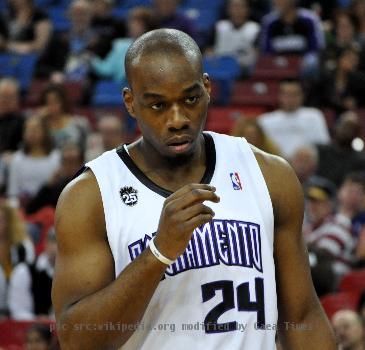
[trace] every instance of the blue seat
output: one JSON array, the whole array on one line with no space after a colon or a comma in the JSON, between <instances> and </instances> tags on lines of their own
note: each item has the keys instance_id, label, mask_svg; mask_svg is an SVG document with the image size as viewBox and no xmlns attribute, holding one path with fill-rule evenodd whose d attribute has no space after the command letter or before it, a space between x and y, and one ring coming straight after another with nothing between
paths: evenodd
<instances>
[{"instance_id":1,"label":"blue seat","mask_svg":"<svg viewBox=\"0 0 365 350\"><path fill-rule=\"evenodd\" d=\"M34 4L38 7L44 9L46 9L52 7L56 7L61 6L66 8L71 1L69 0L34 0Z\"/></svg>"},{"instance_id":2,"label":"blue seat","mask_svg":"<svg viewBox=\"0 0 365 350\"><path fill-rule=\"evenodd\" d=\"M67 7L61 6L57 6L59 7L50 7L48 10L48 14L53 24L53 28L55 32L65 32L69 30L71 26L71 24L67 14Z\"/></svg>"},{"instance_id":3,"label":"blue seat","mask_svg":"<svg viewBox=\"0 0 365 350\"><path fill-rule=\"evenodd\" d=\"M221 10L225 3L225 0L184 0L181 5L184 7L189 8L205 9L209 9Z\"/></svg>"},{"instance_id":4,"label":"blue seat","mask_svg":"<svg viewBox=\"0 0 365 350\"><path fill-rule=\"evenodd\" d=\"M117 82L110 80L102 80L95 84L94 92L92 98L92 104L99 107L112 106L122 106L122 87L124 86L122 82Z\"/></svg>"},{"instance_id":5,"label":"blue seat","mask_svg":"<svg viewBox=\"0 0 365 350\"><path fill-rule=\"evenodd\" d=\"M127 8L123 6L118 6L114 8L112 12L113 17L120 19L126 19L129 11L130 11L130 8Z\"/></svg>"},{"instance_id":6,"label":"blue seat","mask_svg":"<svg viewBox=\"0 0 365 350\"><path fill-rule=\"evenodd\" d=\"M240 66L236 59L232 57L228 56L222 56L218 57L205 57L203 60L204 69L210 76L214 80L220 80L235 79L239 77L241 70Z\"/></svg>"},{"instance_id":7,"label":"blue seat","mask_svg":"<svg viewBox=\"0 0 365 350\"><path fill-rule=\"evenodd\" d=\"M230 102L230 98L232 94L234 82L241 74L241 69L239 64L235 58L228 56L223 56L219 57L207 57L203 59L204 72L207 72L212 80L217 82L219 90L218 103L222 105L226 105Z\"/></svg>"},{"instance_id":8,"label":"blue seat","mask_svg":"<svg viewBox=\"0 0 365 350\"><path fill-rule=\"evenodd\" d=\"M129 9L138 6L148 6L152 5L153 0L117 0L115 5L119 7L122 6Z\"/></svg>"},{"instance_id":9,"label":"blue seat","mask_svg":"<svg viewBox=\"0 0 365 350\"><path fill-rule=\"evenodd\" d=\"M38 58L38 54L25 54L21 55L17 54L0 54L0 76L10 76L18 80L21 88L24 92L28 88L30 84L33 77L34 69Z\"/></svg>"},{"instance_id":10,"label":"blue seat","mask_svg":"<svg viewBox=\"0 0 365 350\"><path fill-rule=\"evenodd\" d=\"M152 0L118 0L114 8L112 13L114 17L124 19L126 19L129 11L133 8L137 6L151 6L152 4Z\"/></svg>"}]
</instances>

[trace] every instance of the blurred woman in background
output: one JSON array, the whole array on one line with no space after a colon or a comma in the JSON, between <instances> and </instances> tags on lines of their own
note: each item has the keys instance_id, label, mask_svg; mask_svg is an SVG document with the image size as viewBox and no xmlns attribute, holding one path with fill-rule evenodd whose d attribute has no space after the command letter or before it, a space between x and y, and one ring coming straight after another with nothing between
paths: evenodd
<instances>
[{"instance_id":1,"label":"blurred woman in background","mask_svg":"<svg viewBox=\"0 0 365 350\"><path fill-rule=\"evenodd\" d=\"M10 164L7 189L7 194L9 198L19 201L22 206L25 205L28 200L35 195L42 185L46 183L51 176L57 169L60 163L60 154L58 150L54 149L51 135L47 119L37 116L32 116L26 120L23 139L24 143L23 148L15 152Z\"/></svg>"},{"instance_id":2,"label":"blurred woman in background","mask_svg":"<svg viewBox=\"0 0 365 350\"><path fill-rule=\"evenodd\" d=\"M33 244L26 230L26 227L24 222L16 209L9 205L5 200L0 203L0 315L6 315L8 311L7 300L7 290L8 282L14 266L20 262L32 263L35 257Z\"/></svg>"},{"instance_id":3,"label":"blurred woman in background","mask_svg":"<svg viewBox=\"0 0 365 350\"><path fill-rule=\"evenodd\" d=\"M22 54L33 53L40 53L46 48L52 33L52 24L45 13L34 6L33 0L10 0L9 3L10 4L8 16L0 17L0 48L1 48L7 51Z\"/></svg>"},{"instance_id":4,"label":"blurred woman in background","mask_svg":"<svg viewBox=\"0 0 365 350\"><path fill-rule=\"evenodd\" d=\"M53 341L52 340L52 334L50 330L50 326L47 324L35 324L28 329L26 334L25 345L24 350L51 350Z\"/></svg>"},{"instance_id":5,"label":"blurred woman in background","mask_svg":"<svg viewBox=\"0 0 365 350\"><path fill-rule=\"evenodd\" d=\"M127 22L128 37L115 39L112 44L112 49L106 56L104 59L94 56L91 60L91 65L93 72L98 78L111 79L118 81L123 81L125 78L125 74L124 65L120 63L123 62L128 48L132 42L147 31L157 28L157 24L156 19L152 10L146 7L136 7L129 12Z\"/></svg>"},{"instance_id":6,"label":"blurred woman in background","mask_svg":"<svg viewBox=\"0 0 365 350\"><path fill-rule=\"evenodd\" d=\"M255 118L249 118L239 117L236 121L232 129L231 134L233 136L241 137L245 137L247 141L251 144L268 153L276 155L280 155L279 149L273 141L268 137L266 135L260 126L257 122Z\"/></svg>"},{"instance_id":7,"label":"blurred woman in background","mask_svg":"<svg viewBox=\"0 0 365 350\"><path fill-rule=\"evenodd\" d=\"M72 143L79 144L83 149L86 136L89 130L89 124L86 118L72 115L65 88L61 85L57 84L50 84L42 92L41 100L42 106L40 110L40 115L47 119L55 146L59 149L63 147L67 143Z\"/></svg>"}]
</instances>

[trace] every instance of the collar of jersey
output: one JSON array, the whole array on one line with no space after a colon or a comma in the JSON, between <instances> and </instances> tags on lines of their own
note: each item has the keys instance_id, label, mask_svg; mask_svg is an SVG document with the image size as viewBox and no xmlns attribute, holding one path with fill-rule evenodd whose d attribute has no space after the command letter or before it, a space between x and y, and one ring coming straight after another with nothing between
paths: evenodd
<instances>
[{"instance_id":1,"label":"collar of jersey","mask_svg":"<svg viewBox=\"0 0 365 350\"><path fill-rule=\"evenodd\" d=\"M172 194L172 192L160 186L147 177L138 167L131 158L123 145L120 145L116 150L118 155L131 172L133 173L136 178L146 186L153 191L166 198ZM216 161L216 153L214 141L212 136L207 133L203 133L205 141L206 157L206 169L200 183L206 184L210 183L214 173Z\"/></svg>"}]
</instances>

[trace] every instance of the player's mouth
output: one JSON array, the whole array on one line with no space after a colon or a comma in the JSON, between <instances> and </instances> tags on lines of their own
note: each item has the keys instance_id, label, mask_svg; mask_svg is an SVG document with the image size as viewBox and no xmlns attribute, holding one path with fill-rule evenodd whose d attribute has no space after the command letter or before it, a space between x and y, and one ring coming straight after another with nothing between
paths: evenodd
<instances>
[{"instance_id":1,"label":"player's mouth","mask_svg":"<svg viewBox=\"0 0 365 350\"><path fill-rule=\"evenodd\" d=\"M170 149L175 153L183 153L187 151L191 146L192 143L190 137L175 137L177 138L170 139L168 143L167 144Z\"/></svg>"},{"instance_id":2,"label":"player's mouth","mask_svg":"<svg viewBox=\"0 0 365 350\"><path fill-rule=\"evenodd\" d=\"M190 146L190 142L184 142L182 143L174 143L169 145L169 149L170 147L174 152L179 153L185 152L189 147Z\"/></svg>"}]
</instances>

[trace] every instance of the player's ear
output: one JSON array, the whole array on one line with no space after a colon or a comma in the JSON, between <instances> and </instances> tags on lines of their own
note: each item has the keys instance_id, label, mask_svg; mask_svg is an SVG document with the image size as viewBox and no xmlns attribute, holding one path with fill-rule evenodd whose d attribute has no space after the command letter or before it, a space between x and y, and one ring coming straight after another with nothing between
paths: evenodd
<instances>
[{"instance_id":1,"label":"player's ear","mask_svg":"<svg viewBox=\"0 0 365 350\"><path fill-rule=\"evenodd\" d=\"M203 76L203 83L206 90L208 94L210 100L211 88L211 83L209 75L206 73L204 73Z\"/></svg>"},{"instance_id":2,"label":"player's ear","mask_svg":"<svg viewBox=\"0 0 365 350\"><path fill-rule=\"evenodd\" d=\"M135 117L135 115L133 103L133 94L130 88L126 87L124 88L123 89L123 97L124 103L129 114L133 117Z\"/></svg>"}]
</instances>

